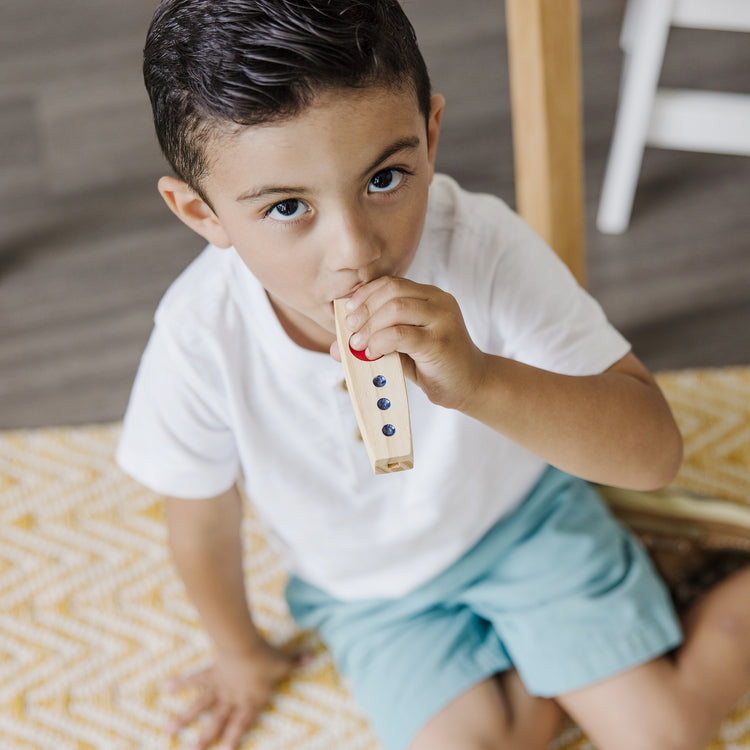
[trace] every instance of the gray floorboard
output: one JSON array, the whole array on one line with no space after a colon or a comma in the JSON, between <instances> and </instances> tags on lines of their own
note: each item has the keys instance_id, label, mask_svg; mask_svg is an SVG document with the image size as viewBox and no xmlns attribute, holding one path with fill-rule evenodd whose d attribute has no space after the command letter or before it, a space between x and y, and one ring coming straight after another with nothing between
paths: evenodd
<instances>
[{"instance_id":1,"label":"gray floorboard","mask_svg":"<svg viewBox=\"0 0 750 750\"><path fill-rule=\"evenodd\" d=\"M177 223L156 194L155 181L165 169L150 126L148 105L140 80L140 50L155 0L76 0L62 4L48 0L4 0L0 16L0 429L120 419L157 302L172 279L199 251L203 242ZM621 59L617 45L623 0L582 0L587 232L589 287L647 364L655 370L750 363L750 158L651 150L646 151L630 230L618 238L598 234L593 223L613 123ZM438 165L469 188L494 192L513 205L513 172L503 3L496 0L405 0L432 72L434 88L448 97ZM750 92L750 35L677 29L671 36L662 80L668 84Z\"/></svg>"}]
</instances>

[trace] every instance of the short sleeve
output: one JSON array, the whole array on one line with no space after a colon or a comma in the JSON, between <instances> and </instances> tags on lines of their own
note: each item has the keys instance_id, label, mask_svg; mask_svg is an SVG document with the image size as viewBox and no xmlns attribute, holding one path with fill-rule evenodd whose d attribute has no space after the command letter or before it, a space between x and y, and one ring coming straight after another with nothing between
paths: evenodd
<instances>
[{"instance_id":1,"label":"short sleeve","mask_svg":"<svg viewBox=\"0 0 750 750\"><path fill-rule=\"evenodd\" d=\"M230 425L222 407L221 385L206 367L202 372L199 363L185 356L177 344L161 331L157 325L152 333L140 363L123 423L123 430L116 456L117 464L136 480L160 494L195 499L213 497L229 489L237 478L239 462L237 449Z\"/></svg>"},{"instance_id":2,"label":"short sleeve","mask_svg":"<svg viewBox=\"0 0 750 750\"><path fill-rule=\"evenodd\" d=\"M500 334L505 355L530 365L567 375L587 375L601 373L628 353L631 345L608 320L598 302L580 285L557 255L514 213L506 219L505 249L498 254L493 274L493 287L490 292L492 317Z\"/></svg>"}]
</instances>

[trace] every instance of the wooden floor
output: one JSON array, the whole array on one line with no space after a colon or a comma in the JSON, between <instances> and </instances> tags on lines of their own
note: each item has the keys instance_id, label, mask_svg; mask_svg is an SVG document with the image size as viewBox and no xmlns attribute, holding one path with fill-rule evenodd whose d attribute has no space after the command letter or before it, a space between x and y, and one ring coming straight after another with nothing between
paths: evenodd
<instances>
[{"instance_id":1,"label":"wooden floor","mask_svg":"<svg viewBox=\"0 0 750 750\"><path fill-rule=\"evenodd\" d=\"M4 0L0 20L0 429L120 419L158 299L179 270L200 250L202 243L173 219L156 193L155 181L165 168L156 148L140 78L140 50L155 0L68 0ZM655 370L750 363L750 158L648 150L644 159L630 231L618 238L599 235L593 223L615 111L620 62L617 40L623 9L623 0L582 0L589 287L647 364ZM448 99L438 166L472 189L492 191L513 204L514 196L503 3L498 0L405 0L405 6L416 27L436 88ZM675 30L670 39L663 80L671 84L750 92L750 37L746 34Z\"/></svg>"}]
</instances>

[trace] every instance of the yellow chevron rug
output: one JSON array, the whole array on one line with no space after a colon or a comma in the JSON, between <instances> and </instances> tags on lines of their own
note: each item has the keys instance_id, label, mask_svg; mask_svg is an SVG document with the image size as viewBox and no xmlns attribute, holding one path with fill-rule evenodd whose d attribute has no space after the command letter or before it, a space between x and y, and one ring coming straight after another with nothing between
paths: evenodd
<instances>
[{"instance_id":1,"label":"yellow chevron rug","mask_svg":"<svg viewBox=\"0 0 750 750\"><path fill-rule=\"evenodd\" d=\"M163 694L158 687L169 676L207 663L208 645L169 560L161 499L124 476L112 462L120 425L0 432L0 750L146 750L176 747L161 730L170 715L186 705L189 696ZM312 635L299 633L289 618L282 596L285 571L250 513L243 528L250 595L258 624L272 643L315 650L315 658L283 687L244 743L243 750L376 750L380 747L335 672L329 656ZM670 372L659 377L685 435L686 457L677 484L699 492L718 495L750 508L750 368ZM710 750L750 749L750 694L725 722ZM588 750L593 747L575 726L568 724L552 746L553 750ZM198 733L187 731L182 741L195 741Z\"/></svg>"}]
</instances>

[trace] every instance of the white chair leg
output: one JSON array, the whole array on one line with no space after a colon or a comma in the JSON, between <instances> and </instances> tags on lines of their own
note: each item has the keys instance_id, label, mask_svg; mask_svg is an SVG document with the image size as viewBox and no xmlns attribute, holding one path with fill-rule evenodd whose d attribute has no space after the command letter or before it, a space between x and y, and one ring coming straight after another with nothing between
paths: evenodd
<instances>
[{"instance_id":1,"label":"white chair leg","mask_svg":"<svg viewBox=\"0 0 750 750\"><path fill-rule=\"evenodd\" d=\"M626 5L619 41L620 47L623 53L623 58L622 69L620 79L621 82L618 93L618 107L622 96L623 88L622 82L628 77L630 64L632 60L632 56L631 52L634 44L634 40L637 38L642 22L642 13L649 0L629 0Z\"/></svg>"},{"instance_id":2,"label":"white chair leg","mask_svg":"<svg viewBox=\"0 0 750 750\"><path fill-rule=\"evenodd\" d=\"M626 54L631 52L634 41L637 37L642 24L642 14L649 0L629 0L626 6L619 42L621 50Z\"/></svg>"},{"instance_id":3,"label":"white chair leg","mask_svg":"<svg viewBox=\"0 0 750 750\"><path fill-rule=\"evenodd\" d=\"M638 27L632 25L627 29L625 42L629 48L623 70L617 116L597 216L597 227L602 233L620 234L628 227L648 129L650 115L662 65L669 29L674 0L649 0L645 3L635 0L630 1L640 2L637 14Z\"/></svg>"}]
</instances>

